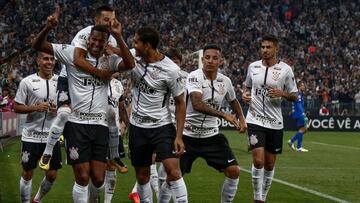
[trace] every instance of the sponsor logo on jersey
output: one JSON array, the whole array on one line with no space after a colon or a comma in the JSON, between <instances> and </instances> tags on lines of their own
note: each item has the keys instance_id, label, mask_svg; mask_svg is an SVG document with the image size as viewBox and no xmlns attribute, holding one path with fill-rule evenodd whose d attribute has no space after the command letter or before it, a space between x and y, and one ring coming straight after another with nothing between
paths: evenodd
<instances>
[{"instance_id":1,"label":"sponsor logo on jersey","mask_svg":"<svg viewBox=\"0 0 360 203\"><path fill-rule=\"evenodd\" d=\"M255 95L258 95L267 97L269 94L269 90L271 89L263 85L262 88L256 88L255 91Z\"/></svg>"},{"instance_id":2,"label":"sponsor logo on jersey","mask_svg":"<svg viewBox=\"0 0 360 203\"><path fill-rule=\"evenodd\" d=\"M103 81L98 78L90 77L82 77L81 80L83 81L83 85L86 86L92 85L97 86L101 86L105 84Z\"/></svg>"},{"instance_id":3,"label":"sponsor logo on jersey","mask_svg":"<svg viewBox=\"0 0 360 203\"><path fill-rule=\"evenodd\" d=\"M47 138L48 134L48 132L44 132L34 131L32 132L31 133L31 137L40 139L44 139Z\"/></svg>"},{"instance_id":4,"label":"sponsor logo on jersey","mask_svg":"<svg viewBox=\"0 0 360 203\"><path fill-rule=\"evenodd\" d=\"M190 83L197 83L198 81L196 77L191 77L193 78L189 78L188 81Z\"/></svg>"},{"instance_id":5,"label":"sponsor logo on jersey","mask_svg":"<svg viewBox=\"0 0 360 203\"><path fill-rule=\"evenodd\" d=\"M144 79L140 79L142 80L136 82L135 84L135 88L139 89L140 92L144 92L144 93L153 95L156 94L157 91L154 88L150 87Z\"/></svg>"},{"instance_id":6,"label":"sponsor logo on jersey","mask_svg":"<svg viewBox=\"0 0 360 203\"><path fill-rule=\"evenodd\" d=\"M78 38L83 40L87 40L87 36L83 34L81 35L79 35Z\"/></svg>"}]
</instances>

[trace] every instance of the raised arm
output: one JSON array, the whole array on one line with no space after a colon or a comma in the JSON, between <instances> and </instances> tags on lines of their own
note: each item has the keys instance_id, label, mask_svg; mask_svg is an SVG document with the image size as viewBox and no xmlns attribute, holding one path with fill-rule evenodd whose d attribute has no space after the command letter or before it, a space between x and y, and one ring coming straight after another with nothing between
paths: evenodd
<instances>
[{"instance_id":1,"label":"raised arm","mask_svg":"<svg viewBox=\"0 0 360 203\"><path fill-rule=\"evenodd\" d=\"M122 36L122 27L120 22L116 19L115 20L111 26L111 30L112 34L116 40L117 43L120 49L118 53L117 54L123 58L123 60L118 66L119 71L122 71L131 69L135 67L135 60L125 42Z\"/></svg>"},{"instance_id":2,"label":"raised arm","mask_svg":"<svg viewBox=\"0 0 360 203\"><path fill-rule=\"evenodd\" d=\"M41 32L36 35L32 42L32 48L33 48L38 51L45 52L45 53L53 55L53 49L51 43L47 42L46 39L46 38L48 34L53 28L57 26L60 13L60 7L57 5L55 9L54 13L47 18L46 26L41 30Z\"/></svg>"}]
</instances>

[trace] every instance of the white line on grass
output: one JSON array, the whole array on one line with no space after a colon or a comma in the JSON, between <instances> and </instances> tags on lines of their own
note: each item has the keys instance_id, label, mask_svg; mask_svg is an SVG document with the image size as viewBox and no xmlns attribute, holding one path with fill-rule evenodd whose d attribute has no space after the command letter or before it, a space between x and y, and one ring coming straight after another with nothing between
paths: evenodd
<instances>
[{"instance_id":1,"label":"white line on grass","mask_svg":"<svg viewBox=\"0 0 360 203\"><path fill-rule=\"evenodd\" d=\"M336 197L319 192L305 187L293 184L286 181L285 181L279 179L273 178L273 181L290 187L304 191L321 197L341 203L351 203L345 200L340 199ZM240 170L251 174L251 171L243 168L240 169Z\"/></svg>"},{"instance_id":2,"label":"white line on grass","mask_svg":"<svg viewBox=\"0 0 360 203\"><path fill-rule=\"evenodd\" d=\"M318 142L311 142L311 143L319 145L328 146L341 148L350 149L360 150L360 147L356 147L341 145L336 145L324 143Z\"/></svg>"}]
</instances>

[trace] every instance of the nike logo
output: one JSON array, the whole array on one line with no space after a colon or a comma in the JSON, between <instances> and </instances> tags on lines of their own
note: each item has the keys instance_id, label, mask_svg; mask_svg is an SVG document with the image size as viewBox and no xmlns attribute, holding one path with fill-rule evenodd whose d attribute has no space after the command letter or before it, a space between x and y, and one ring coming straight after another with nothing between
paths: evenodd
<instances>
[{"instance_id":1,"label":"nike logo","mask_svg":"<svg viewBox=\"0 0 360 203\"><path fill-rule=\"evenodd\" d=\"M278 148L274 150L277 152L279 151L283 148Z\"/></svg>"},{"instance_id":2,"label":"nike logo","mask_svg":"<svg viewBox=\"0 0 360 203\"><path fill-rule=\"evenodd\" d=\"M33 88L33 91L36 91L40 89L41 88Z\"/></svg>"},{"instance_id":3,"label":"nike logo","mask_svg":"<svg viewBox=\"0 0 360 203\"><path fill-rule=\"evenodd\" d=\"M228 163L234 162L232 161L235 161L235 159L226 160L228 161Z\"/></svg>"},{"instance_id":4,"label":"nike logo","mask_svg":"<svg viewBox=\"0 0 360 203\"><path fill-rule=\"evenodd\" d=\"M208 88L208 86L202 86L202 88Z\"/></svg>"},{"instance_id":5,"label":"nike logo","mask_svg":"<svg viewBox=\"0 0 360 203\"><path fill-rule=\"evenodd\" d=\"M253 73L253 76L260 74L258 73Z\"/></svg>"}]
</instances>

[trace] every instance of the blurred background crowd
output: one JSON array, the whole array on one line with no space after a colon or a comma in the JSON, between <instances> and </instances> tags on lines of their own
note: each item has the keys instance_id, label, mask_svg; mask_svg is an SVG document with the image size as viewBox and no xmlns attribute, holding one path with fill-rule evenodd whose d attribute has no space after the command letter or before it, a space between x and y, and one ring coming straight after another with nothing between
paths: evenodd
<instances>
[{"instance_id":1,"label":"blurred background crowd","mask_svg":"<svg viewBox=\"0 0 360 203\"><path fill-rule=\"evenodd\" d=\"M36 72L37 68L33 52L29 47L31 35L39 32L45 22L46 18L52 11L55 3L61 5L61 22L52 36L53 42L62 43L70 43L75 34L84 27L93 24L93 14L96 7L103 4L111 4L116 10L117 15L123 26L123 32L128 45L132 47L132 38L136 29L144 25L149 25L158 29L161 36L160 50L164 52L170 47L178 48L185 57L203 47L205 43L217 43L222 47L225 62L220 71L224 73L232 79L237 96L241 100L241 91L248 65L252 62L259 59L259 41L263 33L272 33L279 37L281 50L280 58L292 66L297 80L303 80L307 87L305 101L307 110L317 114L327 110L330 115L360 115L360 0L251 0L247 1L233 0L204 0L200 1L182 0L136 0L118 1L114 0L100 1L83 0L79 1L53 0L28 1L24 0L0 0L0 69L0 85L2 92L0 99L0 106L2 111L11 110L14 96L20 80L30 74ZM183 64L184 69L190 71L196 69L197 65L193 63ZM123 74L122 81L125 87L129 88L130 83L127 76Z\"/></svg>"}]
</instances>

